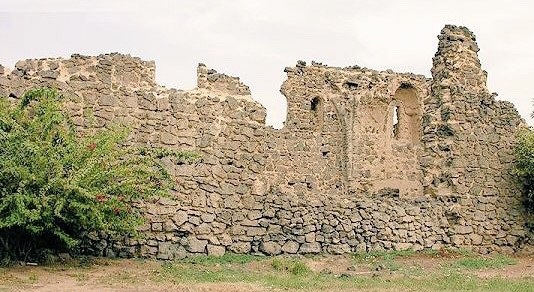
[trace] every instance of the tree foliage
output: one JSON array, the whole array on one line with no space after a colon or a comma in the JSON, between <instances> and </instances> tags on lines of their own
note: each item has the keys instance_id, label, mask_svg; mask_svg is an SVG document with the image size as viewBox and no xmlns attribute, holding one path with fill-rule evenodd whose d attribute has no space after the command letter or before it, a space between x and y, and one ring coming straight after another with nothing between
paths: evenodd
<instances>
[{"instance_id":1,"label":"tree foliage","mask_svg":"<svg viewBox=\"0 0 534 292\"><path fill-rule=\"evenodd\" d=\"M523 185L525 198L525 204L530 211L534 212L534 131L530 129L525 129L519 133L516 149L516 158L517 162L516 164L515 173L520 179Z\"/></svg>"},{"instance_id":2,"label":"tree foliage","mask_svg":"<svg viewBox=\"0 0 534 292\"><path fill-rule=\"evenodd\" d=\"M141 213L133 203L161 196L167 196L173 181L158 158L169 155L186 160L194 158L194 154L126 146L125 140L129 132L126 126L112 126L93 135L80 137L68 116L61 110L62 96L50 89L38 89L27 92L18 104L0 98L0 257L21 257L32 249L49 248L56 250L76 250L85 234L92 231L123 234L135 232L136 228L142 221Z\"/></svg>"}]
</instances>

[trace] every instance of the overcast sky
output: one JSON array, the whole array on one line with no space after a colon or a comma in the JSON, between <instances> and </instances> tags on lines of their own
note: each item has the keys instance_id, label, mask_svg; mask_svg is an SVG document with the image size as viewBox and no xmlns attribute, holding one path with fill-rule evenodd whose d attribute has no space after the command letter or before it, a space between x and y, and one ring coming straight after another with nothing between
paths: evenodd
<instances>
[{"instance_id":1,"label":"overcast sky","mask_svg":"<svg viewBox=\"0 0 534 292\"><path fill-rule=\"evenodd\" d=\"M315 61L334 66L356 65L380 70L391 69L400 72L412 72L429 76L433 56L437 48L437 35L445 24L463 25L475 32L480 49L479 55L483 68L489 72L488 83L490 91L499 93L499 99L512 101L525 119L529 118L534 96L534 1L432 0L399 1L291 0L226 0L222 1L106 0L0 0L0 64L12 68L17 60L29 58L56 57L68 57L73 53L92 55L111 52L128 53L146 60L156 60L156 78L159 84L180 89L194 89L196 82L196 65L201 62L221 72L238 77L251 88L253 97L268 109L267 123L279 127L286 117L286 102L278 89L285 78L284 67L294 65L297 60Z\"/></svg>"}]
</instances>

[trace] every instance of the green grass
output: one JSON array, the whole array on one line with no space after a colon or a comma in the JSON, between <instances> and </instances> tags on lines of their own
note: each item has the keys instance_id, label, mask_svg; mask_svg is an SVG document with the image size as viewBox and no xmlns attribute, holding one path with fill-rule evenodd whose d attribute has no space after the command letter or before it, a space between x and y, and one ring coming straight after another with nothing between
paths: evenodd
<instances>
[{"instance_id":1,"label":"green grass","mask_svg":"<svg viewBox=\"0 0 534 292\"><path fill-rule=\"evenodd\" d=\"M263 259L265 259L265 256L260 256L244 254L239 254L227 253L222 256L213 256L201 255L183 259L176 261L178 263L200 265L208 266L213 265L217 265L240 264L245 264Z\"/></svg>"},{"instance_id":2,"label":"green grass","mask_svg":"<svg viewBox=\"0 0 534 292\"><path fill-rule=\"evenodd\" d=\"M107 275L97 283L112 286L117 284L126 285L135 284L141 278L143 282L152 281L156 288L158 283L166 286L170 284L183 285L195 288L195 284L216 283L248 283L267 289L298 290L303 291L534 291L534 277L518 279L506 278L478 278L473 270L487 268L496 269L515 264L516 260L503 256L483 257L468 253L451 252L426 254L425 252L397 251L348 255L339 259L344 261L344 267L333 272L322 272L324 265L332 262L322 256L311 258L299 256L280 256L272 257L248 255L227 254L221 257L200 256L169 262L161 262L140 274L139 269L146 269L145 260L133 261L132 270L127 269ZM77 280L83 282L91 278L92 270L99 267L88 268L82 265L65 269ZM38 275L27 274L22 278L11 281L6 273L3 277L0 269L0 284L3 279L14 287L31 284L39 281ZM431 268L423 269L418 260L424 259L438 262ZM352 263L358 266L355 270L345 272L344 268ZM106 261L102 264L115 265L113 261ZM380 271L373 268L379 265L383 266ZM44 270L51 271L46 266Z\"/></svg>"},{"instance_id":3,"label":"green grass","mask_svg":"<svg viewBox=\"0 0 534 292\"><path fill-rule=\"evenodd\" d=\"M445 249L444 251L450 254L463 257L473 257L478 255L471 250L463 248L447 248L449 249Z\"/></svg>"},{"instance_id":4,"label":"green grass","mask_svg":"<svg viewBox=\"0 0 534 292\"><path fill-rule=\"evenodd\" d=\"M513 259L502 256L490 258L475 257L471 252L453 251L454 255L460 257L448 265L453 269L438 269L434 271L425 271L417 264L409 266L398 263L394 259L413 256L416 252L409 250L404 251L376 252L361 254L352 254L351 259L359 264L366 265L372 270L377 266L382 266L386 271L393 272L398 276L391 276L387 273L372 275L352 275L348 273L337 274L314 272L299 258L291 257L265 257L229 254L220 258L203 256L164 264L161 269L154 273L154 278L163 281L170 281L177 284L190 283L217 283L221 282L240 283L250 283L280 289L315 291L327 289L331 291L350 290L421 291L534 291L534 281L530 279L508 279L498 278L482 279L467 273L462 272L463 269L486 268L497 268L516 263ZM436 253L429 253L430 258L439 255ZM420 254L427 255L424 251Z\"/></svg>"},{"instance_id":5,"label":"green grass","mask_svg":"<svg viewBox=\"0 0 534 292\"><path fill-rule=\"evenodd\" d=\"M283 258L274 258L271 263L272 268L276 271L283 272L288 272L295 276L304 275L310 272L311 272L310 268L300 260L294 260Z\"/></svg>"},{"instance_id":6,"label":"green grass","mask_svg":"<svg viewBox=\"0 0 534 292\"><path fill-rule=\"evenodd\" d=\"M416 252L412 250L408 249L410 250L394 251L374 251L363 253L355 253L351 256L357 261L361 261L384 260L393 260L399 257L405 257L414 255Z\"/></svg>"},{"instance_id":7,"label":"green grass","mask_svg":"<svg viewBox=\"0 0 534 292\"><path fill-rule=\"evenodd\" d=\"M289 272L284 267L285 263L271 263L272 271L256 271L240 268L202 267L194 268L173 264L165 264L162 270L158 271L156 276L162 280L180 284L193 282L198 283L239 282L259 284L263 286L284 289L293 289L309 291L327 289L333 291L363 289L395 291L403 290L410 291L534 291L534 281L527 279L512 280L499 278L483 279L455 272L448 274L432 273L416 277L407 276L394 278L362 276L338 275L316 273L309 271L305 273L297 273Z\"/></svg>"},{"instance_id":8,"label":"green grass","mask_svg":"<svg viewBox=\"0 0 534 292\"><path fill-rule=\"evenodd\" d=\"M501 255L498 255L494 257L468 257L459 259L453 262L450 266L451 268L460 269L465 269L474 270L492 268L501 268L509 265L513 265L517 263L515 259Z\"/></svg>"},{"instance_id":9,"label":"green grass","mask_svg":"<svg viewBox=\"0 0 534 292\"><path fill-rule=\"evenodd\" d=\"M406 269L394 261L398 258L413 256L416 252L412 250L403 250L401 251L375 251L364 253L356 253L352 254L352 258L354 262L358 265L364 265L372 270L379 271L384 269L390 271L401 271L405 273L412 271L416 272L416 269Z\"/></svg>"}]
</instances>

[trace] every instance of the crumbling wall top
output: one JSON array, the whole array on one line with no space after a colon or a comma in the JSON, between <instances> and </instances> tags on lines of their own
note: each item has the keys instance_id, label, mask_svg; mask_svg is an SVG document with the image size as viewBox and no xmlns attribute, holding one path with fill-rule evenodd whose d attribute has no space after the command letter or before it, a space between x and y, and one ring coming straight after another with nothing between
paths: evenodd
<instances>
[{"instance_id":1,"label":"crumbling wall top","mask_svg":"<svg viewBox=\"0 0 534 292\"><path fill-rule=\"evenodd\" d=\"M30 79L41 78L45 80L55 80L60 82L79 81L86 81L99 82L103 84L109 85L116 89L120 87L134 88L149 87L155 86L155 62L141 60L140 58L118 53L112 53L95 56L86 56L78 54L73 54L70 59L58 58L26 59L17 62L12 70L8 70L2 67L0 73L16 78Z\"/></svg>"},{"instance_id":2,"label":"crumbling wall top","mask_svg":"<svg viewBox=\"0 0 534 292\"><path fill-rule=\"evenodd\" d=\"M251 93L249 87L240 81L239 77L235 77L229 76L225 74L219 73L216 70L207 68L205 64L199 63L197 70L197 89L206 89L212 91L217 91L228 94L233 95L250 95Z\"/></svg>"}]
</instances>

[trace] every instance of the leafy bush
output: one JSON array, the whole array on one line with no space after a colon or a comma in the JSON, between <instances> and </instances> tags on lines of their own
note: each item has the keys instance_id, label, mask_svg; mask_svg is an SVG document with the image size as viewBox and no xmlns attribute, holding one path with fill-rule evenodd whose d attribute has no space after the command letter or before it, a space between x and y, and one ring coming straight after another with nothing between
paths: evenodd
<instances>
[{"instance_id":1,"label":"leafy bush","mask_svg":"<svg viewBox=\"0 0 534 292\"><path fill-rule=\"evenodd\" d=\"M61 111L62 97L56 91L48 89L31 90L16 104L5 99L0 99L0 258L21 258L38 249L47 248L58 251L72 251L79 247L84 235L92 231L102 231L112 234L135 234L136 227L142 222L141 211L134 207L137 202L161 196L167 196L172 180L159 159L163 156L172 155L180 159L194 158L193 154L126 146L125 141L129 132L125 126L113 126L96 134L79 137L69 117Z\"/></svg>"},{"instance_id":2,"label":"leafy bush","mask_svg":"<svg viewBox=\"0 0 534 292\"><path fill-rule=\"evenodd\" d=\"M525 203L529 210L534 212L534 132L528 128L519 133L516 149L516 158L517 162L515 170L515 174L519 177L524 187Z\"/></svg>"}]
</instances>

